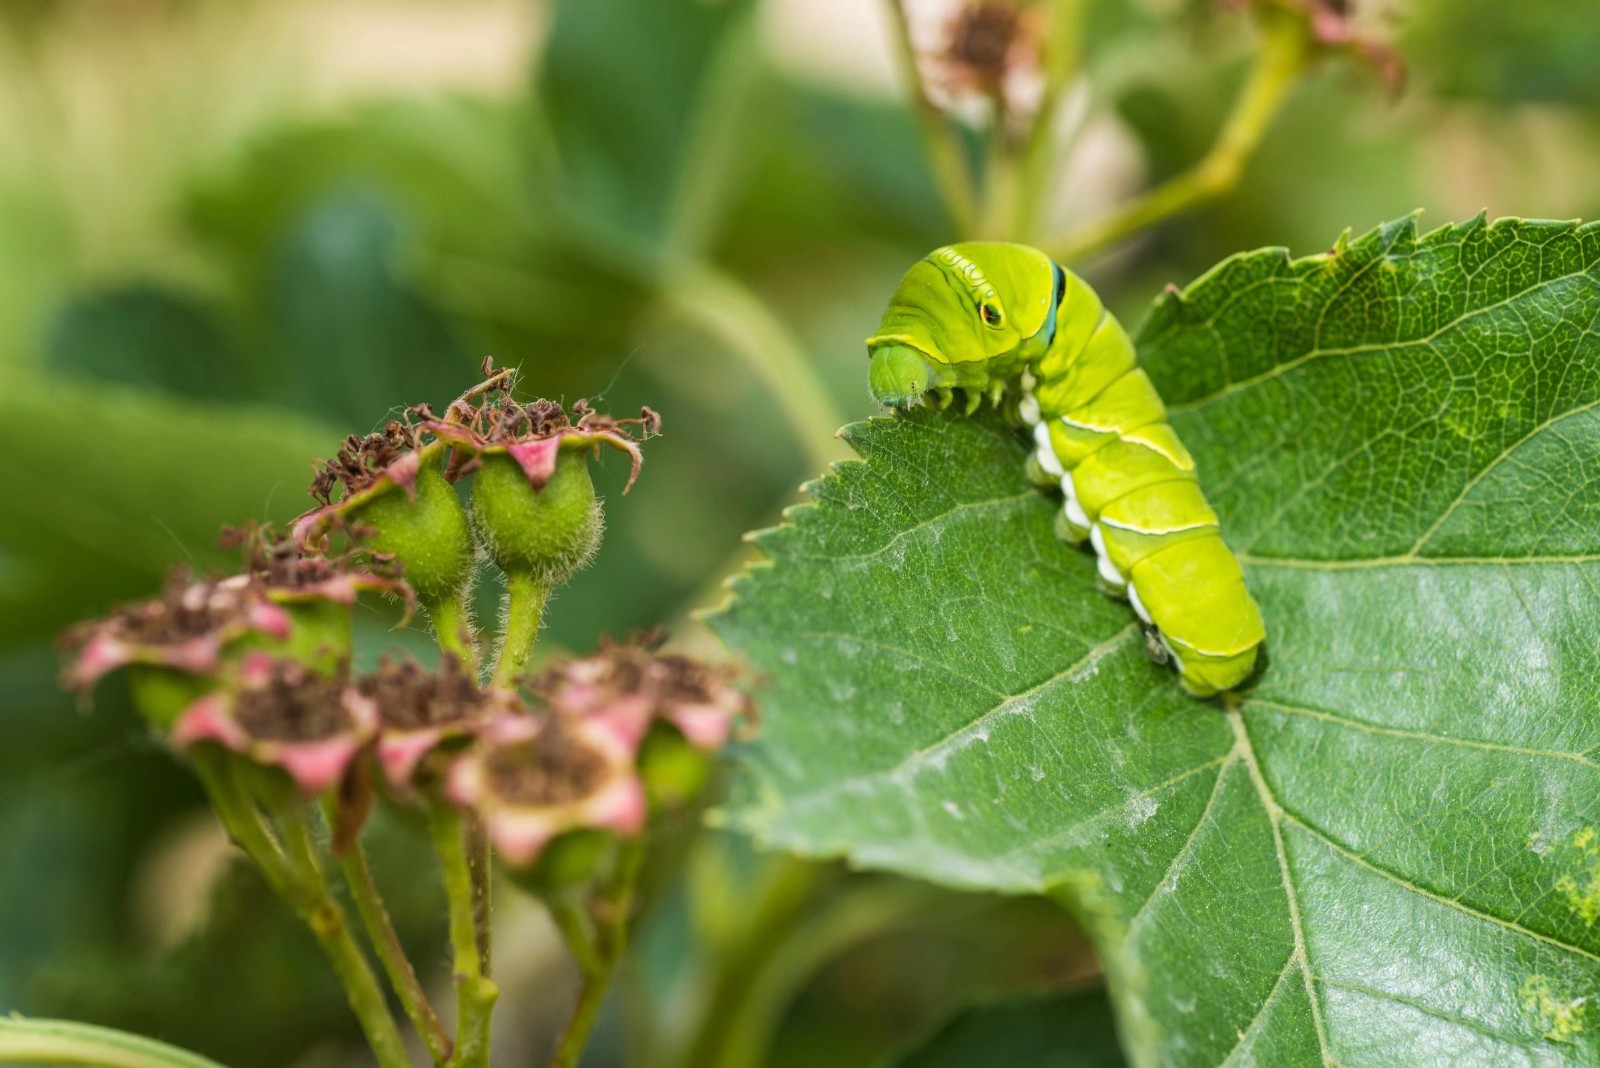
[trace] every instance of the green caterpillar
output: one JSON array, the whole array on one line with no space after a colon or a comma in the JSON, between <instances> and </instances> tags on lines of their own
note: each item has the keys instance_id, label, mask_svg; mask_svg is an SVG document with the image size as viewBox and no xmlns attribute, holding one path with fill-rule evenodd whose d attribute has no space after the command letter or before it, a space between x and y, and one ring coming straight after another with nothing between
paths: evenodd
<instances>
[{"instance_id":1,"label":"green caterpillar","mask_svg":"<svg viewBox=\"0 0 1600 1068\"><path fill-rule=\"evenodd\" d=\"M986 397L997 406L1005 403L1032 431L1037 446L1029 461L1030 475L1043 486L1058 483L1066 494L1057 529L1071 543L1092 542L1105 590L1128 601L1153 632L1153 649L1174 661L1185 689L1203 697L1238 687L1252 673L1265 632L1259 609L1246 587L1241 567L1220 536L1218 519L1199 488L1193 460L1167 422L1163 403L1137 362L1130 338L1088 285L1035 249L1015 244L970 242L940 248L910 268L896 289L877 333L868 339L871 391L882 404L902 407L928 399L948 406L956 390L964 392L969 413Z\"/></svg>"}]
</instances>

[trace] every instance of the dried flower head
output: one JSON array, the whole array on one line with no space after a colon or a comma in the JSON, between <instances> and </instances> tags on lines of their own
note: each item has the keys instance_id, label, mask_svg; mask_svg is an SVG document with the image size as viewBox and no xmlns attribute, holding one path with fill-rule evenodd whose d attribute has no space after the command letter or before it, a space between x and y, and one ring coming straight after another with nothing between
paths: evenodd
<instances>
[{"instance_id":1,"label":"dried flower head","mask_svg":"<svg viewBox=\"0 0 1600 1068\"><path fill-rule=\"evenodd\" d=\"M634 753L611 734L586 722L558 716L533 717L509 714L496 717L479 732L478 741L455 760L446 788L451 801L478 814L495 848L509 864L520 867L532 863L552 839L564 833L588 828L632 835L643 829L646 813L646 794L634 768Z\"/></svg>"},{"instance_id":2,"label":"dried flower head","mask_svg":"<svg viewBox=\"0 0 1600 1068\"><path fill-rule=\"evenodd\" d=\"M1029 129L1042 104L1046 86L1044 57L1045 25L1038 9L1014 0L905 0L905 11L919 79L930 102L940 110L977 124L999 117L1013 132Z\"/></svg>"},{"instance_id":3,"label":"dried flower head","mask_svg":"<svg viewBox=\"0 0 1600 1068\"><path fill-rule=\"evenodd\" d=\"M454 448L447 474L454 481L476 470L486 457L503 453L516 461L536 491L545 488L554 473L560 451L598 449L602 444L629 454L632 469L624 493L637 478L641 463L639 443L661 432L660 416L646 406L637 418L617 419L592 411L584 400L574 402L570 410L554 400L541 399L521 404L510 393L515 376L503 371L491 374L480 389L453 403L443 419L425 419L418 428Z\"/></svg>"},{"instance_id":4,"label":"dried flower head","mask_svg":"<svg viewBox=\"0 0 1600 1068\"><path fill-rule=\"evenodd\" d=\"M342 498L347 500L386 482L409 487L415 476L418 450L421 444L413 427L407 422L389 420L381 430L362 437L354 434L348 435L333 458L314 462L315 475L309 491L312 497L325 506L333 502L335 491L342 490Z\"/></svg>"},{"instance_id":5,"label":"dried flower head","mask_svg":"<svg viewBox=\"0 0 1600 1068\"><path fill-rule=\"evenodd\" d=\"M403 599L409 616L415 594L400 576L400 569L392 556L355 547L337 555L309 550L298 539L284 535L272 526L252 523L238 527L224 526L219 548L240 550L245 571L272 602L285 605L325 602L351 606L360 592L377 592ZM367 533L336 517L330 521L330 529L346 530L354 541Z\"/></svg>"},{"instance_id":6,"label":"dried flower head","mask_svg":"<svg viewBox=\"0 0 1600 1068\"><path fill-rule=\"evenodd\" d=\"M357 690L375 706L379 718L378 757L388 781L398 787L409 786L420 761L444 742L468 737L477 727L497 713L513 711L514 697L503 692L483 690L455 656L446 654L437 669L431 672L410 659L384 658L375 671L357 681Z\"/></svg>"},{"instance_id":7,"label":"dried flower head","mask_svg":"<svg viewBox=\"0 0 1600 1068\"><path fill-rule=\"evenodd\" d=\"M1224 7L1239 8L1255 6L1285 11L1305 22L1313 42L1325 50L1344 53L1370 67L1379 77L1391 93L1398 93L1405 83L1405 62L1386 38L1391 14L1378 4L1357 3L1353 0L1218 0Z\"/></svg>"},{"instance_id":8,"label":"dried flower head","mask_svg":"<svg viewBox=\"0 0 1600 1068\"><path fill-rule=\"evenodd\" d=\"M214 742L262 764L283 768L306 794L318 794L335 785L377 728L378 715L372 700L339 680L310 670L297 661L277 659L264 652L252 651L243 658L232 684L195 701L173 724L172 742L184 750L200 742Z\"/></svg>"},{"instance_id":9,"label":"dried flower head","mask_svg":"<svg viewBox=\"0 0 1600 1068\"><path fill-rule=\"evenodd\" d=\"M224 647L251 632L282 640L291 633L290 614L266 597L261 586L243 574L220 580L200 579L180 570L172 572L162 597L126 606L105 618L78 624L63 635L63 646L76 654L64 672L64 683L73 689L88 690L107 673L130 664L154 665L200 676L220 668Z\"/></svg>"},{"instance_id":10,"label":"dried flower head","mask_svg":"<svg viewBox=\"0 0 1600 1068\"><path fill-rule=\"evenodd\" d=\"M470 577L475 551L462 504L443 476L444 445L430 441L412 418L432 418L425 406L408 410L404 421L391 420L381 431L363 437L349 436L333 459L321 462L310 491L321 504L297 518L291 527L293 544L319 552L327 549L330 534L342 533L347 541L395 565L421 601L431 609L457 598Z\"/></svg>"},{"instance_id":11,"label":"dried flower head","mask_svg":"<svg viewBox=\"0 0 1600 1068\"><path fill-rule=\"evenodd\" d=\"M711 665L678 653L656 653L657 636L649 635L627 642L604 640L596 654L550 667L530 682L530 690L557 714L592 722L630 748L636 748L654 721L670 723L696 748L715 749L726 743L737 720L753 718L753 706L746 694L735 685L737 674L730 668Z\"/></svg>"}]
</instances>

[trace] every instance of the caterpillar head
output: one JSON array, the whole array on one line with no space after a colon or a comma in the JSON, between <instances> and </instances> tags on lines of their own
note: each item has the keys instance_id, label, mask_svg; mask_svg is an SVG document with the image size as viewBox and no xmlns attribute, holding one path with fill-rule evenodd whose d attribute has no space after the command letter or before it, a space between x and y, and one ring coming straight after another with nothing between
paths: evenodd
<instances>
[{"instance_id":1,"label":"caterpillar head","mask_svg":"<svg viewBox=\"0 0 1600 1068\"><path fill-rule=\"evenodd\" d=\"M869 385L877 402L897 407L916 403L926 392L959 388L975 394L1042 349L1048 338L1036 343L1052 313L1056 268L1044 253L1026 246L991 242L970 242L941 247L911 267L893 294L879 330L866 341L870 358Z\"/></svg>"}]
</instances>

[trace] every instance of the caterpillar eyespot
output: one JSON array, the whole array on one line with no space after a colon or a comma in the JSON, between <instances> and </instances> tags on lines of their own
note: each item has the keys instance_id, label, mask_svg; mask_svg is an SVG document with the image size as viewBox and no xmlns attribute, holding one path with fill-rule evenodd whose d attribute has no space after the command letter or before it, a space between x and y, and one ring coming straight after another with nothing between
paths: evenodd
<instances>
[{"instance_id":1,"label":"caterpillar eyespot","mask_svg":"<svg viewBox=\"0 0 1600 1068\"><path fill-rule=\"evenodd\" d=\"M1063 497L1056 528L1064 540L1093 547L1103 589L1125 599L1147 629L1152 658L1174 666L1185 689L1201 697L1236 688L1251 676L1265 635L1264 623L1237 560L1220 537L1219 522L1200 490L1193 461L1166 421L1166 411L1150 380L1137 368L1132 341L1086 283L1035 249L1015 244L970 242L937 249L906 272L877 333L867 341L872 392L884 405L909 406L934 393L947 404L954 390L964 391L970 412L984 396L1005 405L1033 436L1030 477L1059 484ZM970 316L975 302L983 328ZM1002 302L1015 313L1007 321Z\"/></svg>"}]
</instances>

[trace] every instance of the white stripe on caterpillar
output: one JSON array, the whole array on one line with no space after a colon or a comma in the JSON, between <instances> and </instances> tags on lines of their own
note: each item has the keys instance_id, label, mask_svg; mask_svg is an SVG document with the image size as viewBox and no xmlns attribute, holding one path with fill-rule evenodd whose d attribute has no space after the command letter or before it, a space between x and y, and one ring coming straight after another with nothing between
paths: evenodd
<instances>
[{"instance_id":1,"label":"white stripe on caterpillar","mask_svg":"<svg viewBox=\"0 0 1600 1068\"><path fill-rule=\"evenodd\" d=\"M1092 523L1090 527L1090 540L1098 558L1098 567L1101 577L1113 585L1118 586L1127 585L1127 580L1116 567L1110 559L1105 546L1102 530L1098 523Z\"/></svg>"},{"instance_id":2,"label":"white stripe on caterpillar","mask_svg":"<svg viewBox=\"0 0 1600 1068\"><path fill-rule=\"evenodd\" d=\"M1024 394L1018 409L1020 417L1026 426L1037 427L1040 423L1041 416L1039 404L1033 393L1029 392Z\"/></svg>"},{"instance_id":3,"label":"white stripe on caterpillar","mask_svg":"<svg viewBox=\"0 0 1600 1068\"><path fill-rule=\"evenodd\" d=\"M1036 454L1039 465L1048 474L1056 479L1062 478L1066 473L1051 444L1047 424L1039 423L1034 427L1034 436L1036 444Z\"/></svg>"},{"instance_id":4,"label":"white stripe on caterpillar","mask_svg":"<svg viewBox=\"0 0 1600 1068\"><path fill-rule=\"evenodd\" d=\"M1129 582L1127 587L1130 603L1136 614L1145 624L1153 626L1153 621L1148 611L1141 601L1135 584Z\"/></svg>"}]
</instances>

